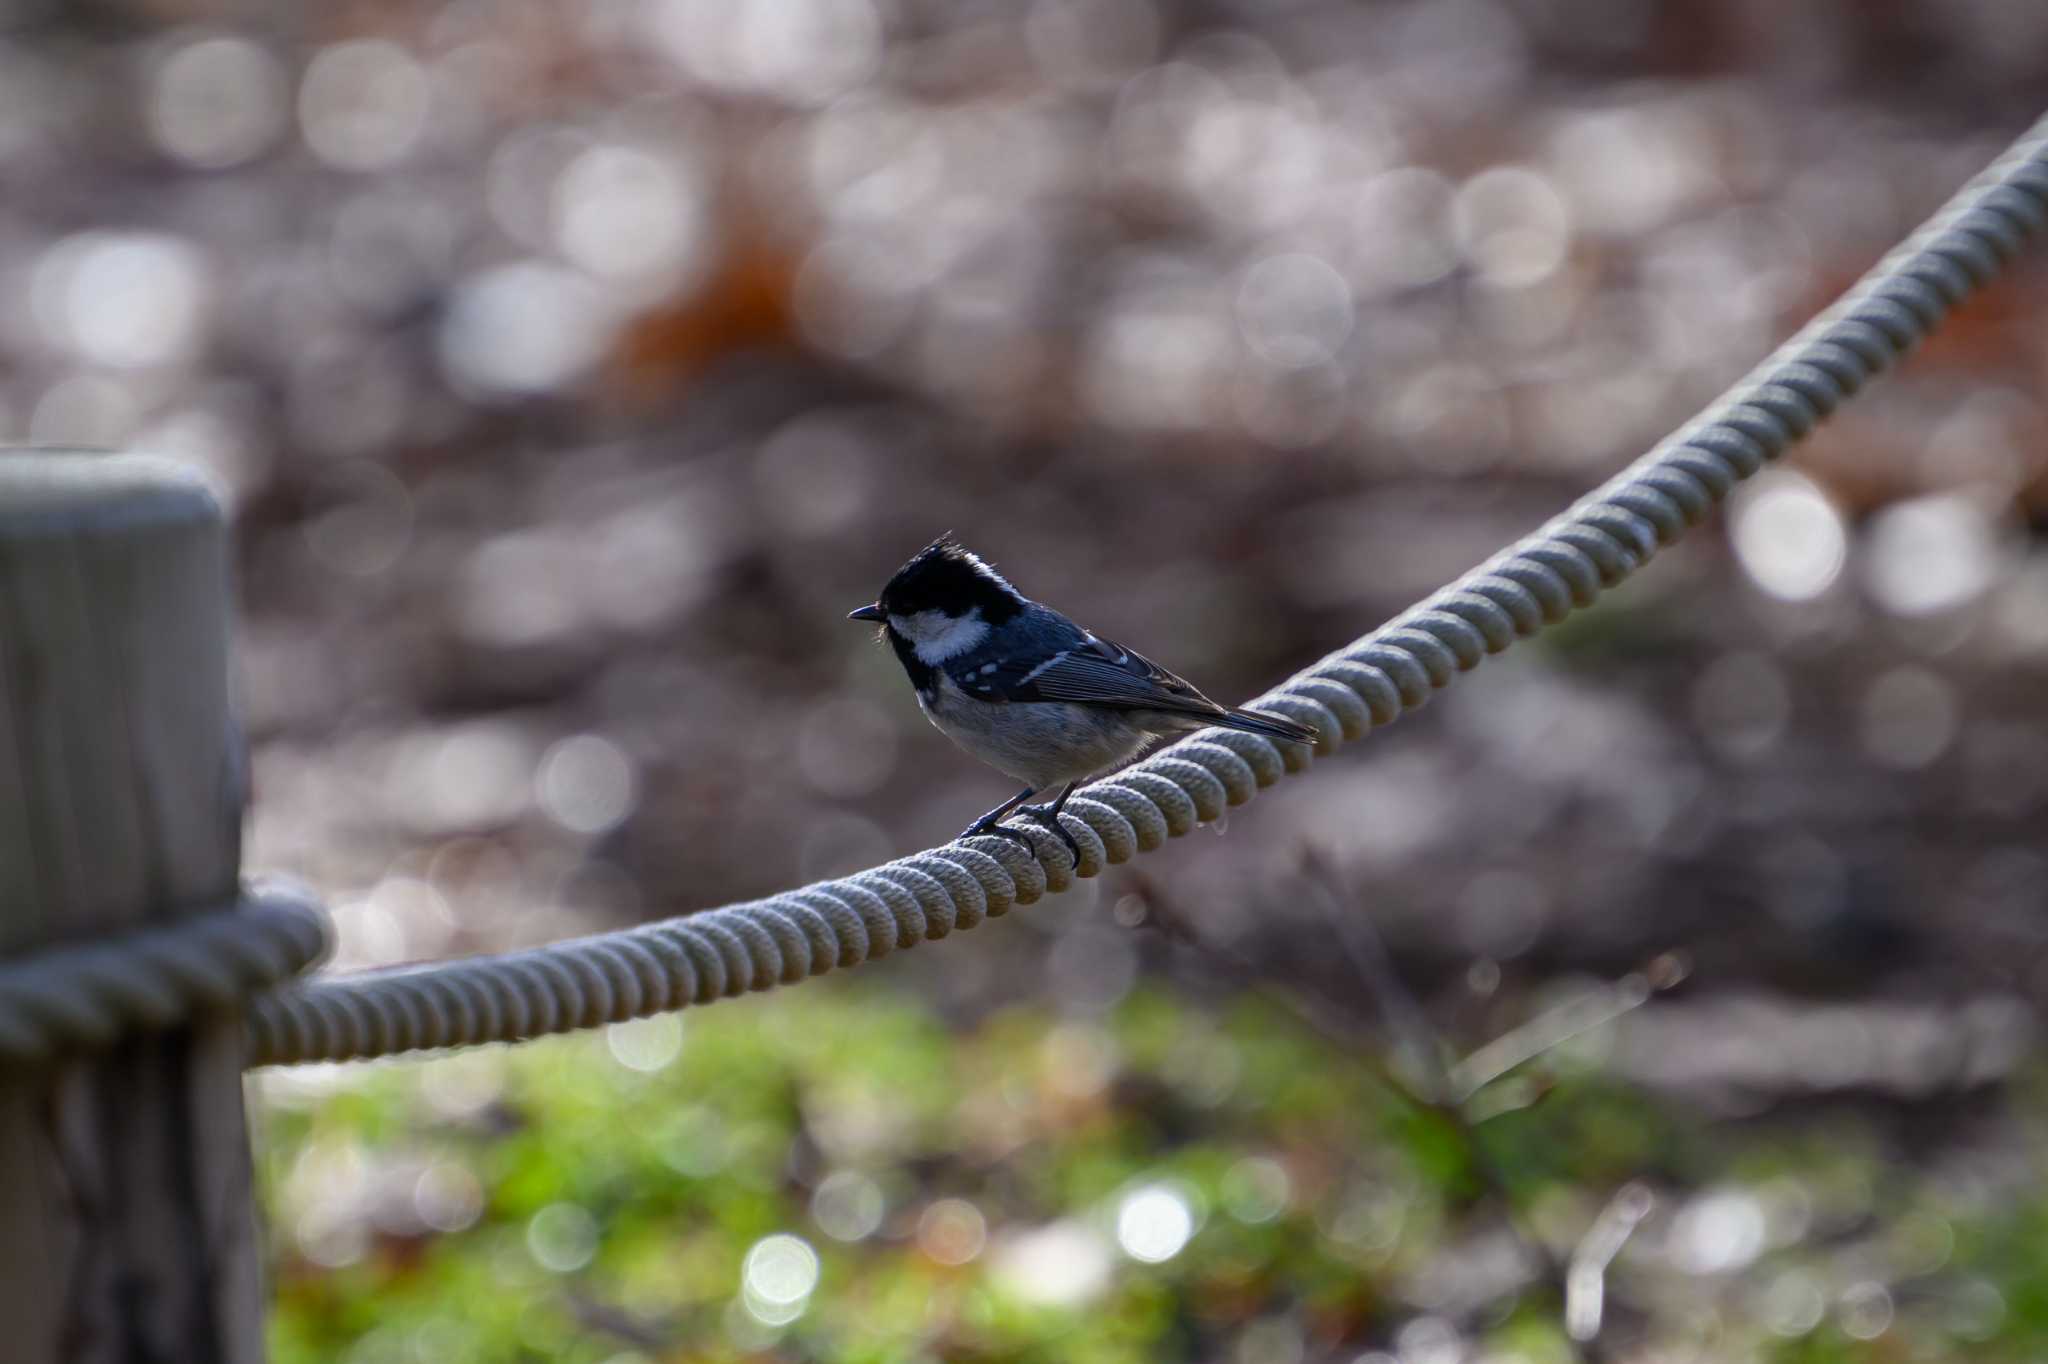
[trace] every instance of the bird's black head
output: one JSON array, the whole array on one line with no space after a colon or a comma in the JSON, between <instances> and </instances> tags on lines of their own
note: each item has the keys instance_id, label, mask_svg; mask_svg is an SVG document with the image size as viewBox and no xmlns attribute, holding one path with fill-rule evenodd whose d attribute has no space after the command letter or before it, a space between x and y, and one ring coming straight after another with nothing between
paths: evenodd
<instances>
[{"instance_id":1,"label":"bird's black head","mask_svg":"<svg viewBox=\"0 0 2048 1364\"><path fill-rule=\"evenodd\" d=\"M979 609L981 620L991 627L1000 625L1023 609L1026 600L994 569L949 537L942 537L913 556L890 578L873 607L864 607L852 614L854 618L886 621L887 617L911 618L933 611L945 617L962 618Z\"/></svg>"}]
</instances>

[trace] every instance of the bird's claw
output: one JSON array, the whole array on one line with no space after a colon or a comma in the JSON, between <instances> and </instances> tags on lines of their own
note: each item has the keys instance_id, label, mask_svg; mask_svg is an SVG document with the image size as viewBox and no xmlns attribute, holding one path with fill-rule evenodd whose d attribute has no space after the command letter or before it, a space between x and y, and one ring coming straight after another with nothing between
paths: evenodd
<instances>
[{"instance_id":1,"label":"bird's claw","mask_svg":"<svg viewBox=\"0 0 2048 1364\"><path fill-rule=\"evenodd\" d=\"M1006 838L1019 843L1035 856L1036 850L1029 837L1017 830L1009 828L995 821L984 818L967 827L957 838L962 839L980 836L992 836Z\"/></svg>"},{"instance_id":2,"label":"bird's claw","mask_svg":"<svg viewBox=\"0 0 2048 1364\"><path fill-rule=\"evenodd\" d=\"M1044 806L1021 806L1011 813L1027 816L1060 838L1070 853L1073 867L1078 870L1081 860L1080 847L1073 837ZM990 819L984 818L967 827L958 837L962 839L979 836L995 836L1009 839L1020 844L1036 858L1036 847L1028 836L1022 832Z\"/></svg>"},{"instance_id":3,"label":"bird's claw","mask_svg":"<svg viewBox=\"0 0 2048 1364\"><path fill-rule=\"evenodd\" d=\"M1077 841L1061 822L1050 805L1027 805L1018 808L1015 813L1029 817L1060 839L1070 853L1073 868L1077 871L1083 858Z\"/></svg>"}]
</instances>

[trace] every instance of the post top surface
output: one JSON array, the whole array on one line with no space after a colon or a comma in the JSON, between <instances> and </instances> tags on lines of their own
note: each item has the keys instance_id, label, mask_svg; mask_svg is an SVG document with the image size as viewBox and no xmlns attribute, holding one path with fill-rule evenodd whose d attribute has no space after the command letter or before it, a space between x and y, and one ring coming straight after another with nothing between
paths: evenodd
<instances>
[{"instance_id":1,"label":"post top surface","mask_svg":"<svg viewBox=\"0 0 2048 1364\"><path fill-rule=\"evenodd\" d=\"M220 504L202 474L190 466L159 456L72 448L0 447L0 538L115 530L136 526L215 523L223 519Z\"/></svg>"}]
</instances>

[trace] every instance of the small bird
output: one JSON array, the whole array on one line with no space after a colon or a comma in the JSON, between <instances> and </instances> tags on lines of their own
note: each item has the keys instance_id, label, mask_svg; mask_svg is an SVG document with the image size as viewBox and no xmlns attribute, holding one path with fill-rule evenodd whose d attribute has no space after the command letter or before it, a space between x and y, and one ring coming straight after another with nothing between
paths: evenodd
<instances>
[{"instance_id":1,"label":"small bird","mask_svg":"<svg viewBox=\"0 0 2048 1364\"><path fill-rule=\"evenodd\" d=\"M1155 740L1213 726L1243 731L1290 743L1313 743L1316 731L1286 718L1219 706L1186 681L1136 653L1090 632L1050 607L1028 599L986 563L949 537L942 537L903 564L873 603L851 611L851 620L876 622L907 673L922 711L938 729L983 762L1026 784L1022 790L976 820L959 837L993 834L1031 845L1024 835L999 823L1013 812L1032 818L1062 839L1078 867L1080 847L1057 817L1079 783L1133 759ZM1023 803L1056 786L1062 788L1049 804L1029 806Z\"/></svg>"}]
</instances>

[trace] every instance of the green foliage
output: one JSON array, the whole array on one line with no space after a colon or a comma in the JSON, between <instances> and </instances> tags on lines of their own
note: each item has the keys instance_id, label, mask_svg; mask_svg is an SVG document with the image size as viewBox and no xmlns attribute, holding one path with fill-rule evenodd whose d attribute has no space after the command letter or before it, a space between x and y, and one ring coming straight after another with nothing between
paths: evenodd
<instances>
[{"instance_id":1,"label":"green foliage","mask_svg":"<svg viewBox=\"0 0 2048 1364\"><path fill-rule=\"evenodd\" d=\"M2014 1205L1968 1221L1942 1210L1931 1190L1901 1187L1872 1202L1883 1154L1874 1141L1818 1140L1798 1129L1717 1140L1697 1117L1590 1073L1560 1070L1537 1102L1473 1126L1419 1107L1375 1081L1376 1067L1254 1002L1207 1014L1166 993L1141 992L1099 1023L1013 1010L958 1032L924 1006L869 987L829 983L619 1029L407 1063L274 1073L263 1080L261 1172L274 1229L273 1358L280 1364L542 1361L601 1364L742 1359L1117 1364L1176 1359L1342 1359L1395 1346L1439 1278L1460 1276L1505 1229L1497 1190L1511 1192L1519 1224L1566 1254L1607 1195L1626 1179L1648 1179L1671 1209L1712 1186L1801 1189L1809 1219L1837 1216L1829 1189L1863 1190L1828 1236L1891 1237L1905 1266L1880 1304L1801 1237L1760 1249L1743 1274L1673 1275L1669 1265L1685 1213L1645 1231L1614 1271L1617 1286L1654 1305L1679 1282L1721 1314L1674 1312L1670 1329L1785 1362L1893 1358L1903 1339L1938 1357L2037 1350L2048 1338L2048 1207ZM1553 1288L1526 1276L1479 1302L1442 1311L1473 1353L1536 1364L1572 1359Z\"/></svg>"}]
</instances>

